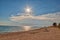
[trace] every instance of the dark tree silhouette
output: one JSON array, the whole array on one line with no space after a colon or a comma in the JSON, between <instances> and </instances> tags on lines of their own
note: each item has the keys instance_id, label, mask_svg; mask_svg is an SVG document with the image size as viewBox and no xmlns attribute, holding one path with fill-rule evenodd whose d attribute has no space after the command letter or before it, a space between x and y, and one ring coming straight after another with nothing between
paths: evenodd
<instances>
[{"instance_id":1,"label":"dark tree silhouette","mask_svg":"<svg viewBox=\"0 0 60 40\"><path fill-rule=\"evenodd\" d=\"M53 26L56 27L57 25L57 23L53 23Z\"/></svg>"}]
</instances>

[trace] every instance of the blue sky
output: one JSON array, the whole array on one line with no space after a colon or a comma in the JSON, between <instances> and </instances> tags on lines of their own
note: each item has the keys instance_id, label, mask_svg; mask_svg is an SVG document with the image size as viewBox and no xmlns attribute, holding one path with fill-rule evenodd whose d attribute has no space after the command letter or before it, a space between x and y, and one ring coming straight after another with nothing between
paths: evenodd
<instances>
[{"instance_id":1,"label":"blue sky","mask_svg":"<svg viewBox=\"0 0 60 40\"><path fill-rule=\"evenodd\" d=\"M53 14L57 12L59 12L60 12L60 0L0 0L0 24L3 24L8 23L6 24L10 23L11 25L11 20L10 22L9 17L12 15L16 15L18 13L23 13L24 11L24 7L25 9L26 5L28 5L32 7L33 14L37 16L40 15L44 15L50 13L48 14ZM23 22L20 23L23 23L24 21L26 25L26 22L24 20ZM43 21L42 24L44 23ZM59 14L60 14L60 13L57 13ZM58 18L58 20L59 20L59 19ZM38 20L37 19L37 21L38 21ZM40 19L40 21L41 21L41 20ZM34 20L34 22L35 22L35 21ZM47 23L48 23L48 22L47 21Z\"/></svg>"}]
</instances>

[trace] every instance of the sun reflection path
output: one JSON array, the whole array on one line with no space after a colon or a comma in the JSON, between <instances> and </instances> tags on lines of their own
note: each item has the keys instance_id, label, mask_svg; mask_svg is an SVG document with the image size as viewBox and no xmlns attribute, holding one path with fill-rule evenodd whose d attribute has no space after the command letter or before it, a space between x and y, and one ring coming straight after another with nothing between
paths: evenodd
<instances>
[{"instance_id":1,"label":"sun reflection path","mask_svg":"<svg viewBox=\"0 0 60 40\"><path fill-rule=\"evenodd\" d=\"M24 31L28 31L31 30L31 26L23 26Z\"/></svg>"}]
</instances>

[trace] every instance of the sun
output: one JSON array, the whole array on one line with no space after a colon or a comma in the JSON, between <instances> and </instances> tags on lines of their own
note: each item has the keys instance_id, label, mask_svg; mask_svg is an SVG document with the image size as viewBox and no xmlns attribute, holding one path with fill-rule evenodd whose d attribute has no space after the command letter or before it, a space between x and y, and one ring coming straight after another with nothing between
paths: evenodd
<instances>
[{"instance_id":1,"label":"sun","mask_svg":"<svg viewBox=\"0 0 60 40\"><path fill-rule=\"evenodd\" d=\"M25 11L26 12L30 13L32 11L31 8L32 7L26 6Z\"/></svg>"},{"instance_id":2,"label":"sun","mask_svg":"<svg viewBox=\"0 0 60 40\"><path fill-rule=\"evenodd\" d=\"M29 8L26 9L27 12L31 12L31 9Z\"/></svg>"}]
</instances>

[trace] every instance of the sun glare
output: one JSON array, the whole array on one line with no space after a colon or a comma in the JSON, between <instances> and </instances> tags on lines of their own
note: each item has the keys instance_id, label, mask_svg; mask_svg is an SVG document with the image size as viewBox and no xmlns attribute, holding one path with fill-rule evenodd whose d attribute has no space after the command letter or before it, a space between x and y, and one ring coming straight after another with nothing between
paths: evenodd
<instances>
[{"instance_id":1,"label":"sun glare","mask_svg":"<svg viewBox=\"0 0 60 40\"><path fill-rule=\"evenodd\" d=\"M31 9L29 8L26 9L27 12L31 12Z\"/></svg>"},{"instance_id":2,"label":"sun glare","mask_svg":"<svg viewBox=\"0 0 60 40\"><path fill-rule=\"evenodd\" d=\"M23 26L25 31L27 31L31 30L31 26Z\"/></svg>"},{"instance_id":3,"label":"sun glare","mask_svg":"<svg viewBox=\"0 0 60 40\"><path fill-rule=\"evenodd\" d=\"M31 7L27 6L26 5L25 12L26 12L30 13L31 11Z\"/></svg>"}]
</instances>

